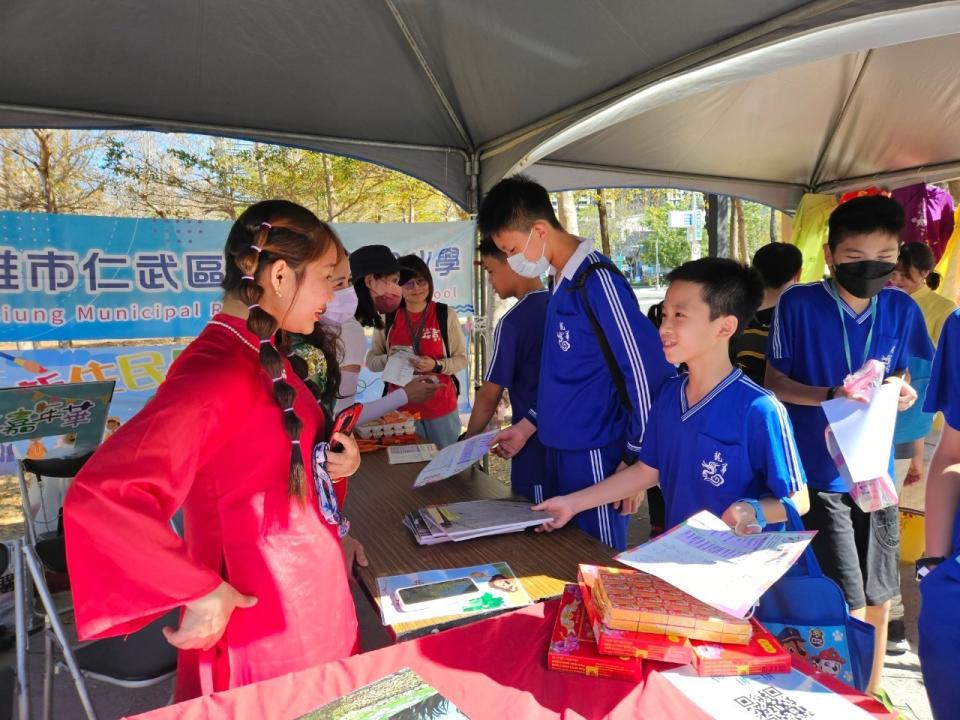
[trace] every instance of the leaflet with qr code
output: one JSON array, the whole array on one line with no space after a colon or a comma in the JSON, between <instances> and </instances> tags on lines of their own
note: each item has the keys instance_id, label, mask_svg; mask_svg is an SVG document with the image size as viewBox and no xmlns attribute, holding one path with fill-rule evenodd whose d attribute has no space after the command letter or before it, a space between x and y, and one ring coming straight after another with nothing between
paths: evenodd
<instances>
[{"instance_id":1,"label":"leaflet with qr code","mask_svg":"<svg viewBox=\"0 0 960 720\"><path fill-rule=\"evenodd\" d=\"M835 720L840 717L846 720L870 720L871 715L845 698L833 692L816 680L794 668L789 673L731 677L698 677L690 667L667 670L660 675L708 715L719 720Z\"/></svg>"}]
</instances>

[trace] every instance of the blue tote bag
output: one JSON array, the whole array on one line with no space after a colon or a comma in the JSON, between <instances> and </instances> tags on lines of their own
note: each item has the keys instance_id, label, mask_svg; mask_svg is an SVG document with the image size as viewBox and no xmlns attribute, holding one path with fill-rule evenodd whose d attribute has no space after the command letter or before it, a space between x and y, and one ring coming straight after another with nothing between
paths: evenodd
<instances>
[{"instance_id":1,"label":"blue tote bag","mask_svg":"<svg viewBox=\"0 0 960 720\"><path fill-rule=\"evenodd\" d=\"M873 626L851 616L842 591L836 583L823 575L812 548L808 547L796 564L761 597L755 615L790 653L799 656L819 669L864 692L871 674L875 637ZM790 530L804 530L800 516L791 500L784 499Z\"/></svg>"}]
</instances>

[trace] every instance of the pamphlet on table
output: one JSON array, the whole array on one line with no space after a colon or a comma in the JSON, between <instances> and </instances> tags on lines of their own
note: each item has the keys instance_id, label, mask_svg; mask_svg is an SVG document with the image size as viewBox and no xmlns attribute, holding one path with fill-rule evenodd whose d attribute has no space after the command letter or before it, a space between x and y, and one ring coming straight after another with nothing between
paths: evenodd
<instances>
[{"instance_id":1,"label":"pamphlet on table","mask_svg":"<svg viewBox=\"0 0 960 720\"><path fill-rule=\"evenodd\" d=\"M549 513L531 511L533 504L525 501L503 500L478 500L428 506L407 515L403 521L413 534L418 543L422 545L435 544L440 542L469 540L475 538L516 532L542 524L550 518Z\"/></svg>"},{"instance_id":2,"label":"pamphlet on table","mask_svg":"<svg viewBox=\"0 0 960 720\"><path fill-rule=\"evenodd\" d=\"M448 478L468 468L480 460L489 450L497 431L490 431L450 445L440 451L418 475L413 486L416 488Z\"/></svg>"},{"instance_id":3,"label":"pamphlet on table","mask_svg":"<svg viewBox=\"0 0 960 720\"><path fill-rule=\"evenodd\" d=\"M739 618L745 618L761 595L797 561L813 537L814 531L784 532L768 532L738 537L721 519L704 510L669 531L645 544L617 555L616 560L662 579L675 587L717 609Z\"/></svg>"},{"instance_id":4,"label":"pamphlet on table","mask_svg":"<svg viewBox=\"0 0 960 720\"><path fill-rule=\"evenodd\" d=\"M490 564L450 569L439 569L392 576L382 576L377 578L381 616L384 625L430 620L441 617L480 614L523 607L532 604L532 600L508 564L499 562Z\"/></svg>"}]
</instances>

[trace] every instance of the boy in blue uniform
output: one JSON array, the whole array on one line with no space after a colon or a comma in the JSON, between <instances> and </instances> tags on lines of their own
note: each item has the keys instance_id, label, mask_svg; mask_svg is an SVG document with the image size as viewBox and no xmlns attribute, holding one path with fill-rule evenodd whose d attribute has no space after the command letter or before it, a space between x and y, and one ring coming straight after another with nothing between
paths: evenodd
<instances>
[{"instance_id":1,"label":"boy in blue uniform","mask_svg":"<svg viewBox=\"0 0 960 720\"><path fill-rule=\"evenodd\" d=\"M940 338L925 401L925 412L943 411L945 423L928 472L925 508L925 556L916 562L922 600L919 622L919 653L924 681L934 716L939 720L955 717L960 707L960 687L956 675L957 650L960 646L960 344L960 309L947 318Z\"/></svg>"},{"instance_id":2,"label":"boy in blue uniform","mask_svg":"<svg viewBox=\"0 0 960 720\"><path fill-rule=\"evenodd\" d=\"M535 432L547 450L547 472L544 478L544 494L567 493L598 482L624 464L635 461L655 391L674 371L665 359L654 328L643 315L630 284L605 256L592 251L589 243L565 231L556 219L546 189L521 175L500 181L483 199L477 222L482 236L491 237L515 272L527 278L540 277L552 267L555 280L548 303L536 405L528 409L527 416L498 435L496 452L505 457L515 456ZM579 527L613 548L625 549L627 520L640 498L624 498L576 518Z\"/></svg>"},{"instance_id":3,"label":"boy in blue uniform","mask_svg":"<svg viewBox=\"0 0 960 720\"><path fill-rule=\"evenodd\" d=\"M881 196L856 198L838 207L830 216L828 242L823 251L834 279L790 287L779 299L769 339L766 384L788 408L811 491L807 528L819 531L811 543L825 573L841 586L852 614L876 627L876 645L869 691L877 693L883 668L890 600L899 590L898 557L899 533L897 507L865 514L851 499L825 444L826 419L820 405L823 401L843 396L843 380L871 357L885 363L887 375L903 376L911 357L932 358L932 348L919 307L909 295L895 288L884 288L896 265L903 211L895 201ZM900 411L916 401L916 393L905 383L901 384ZM876 449L890 455L890 472L893 476L893 447Z\"/></svg>"},{"instance_id":4,"label":"boy in blue uniform","mask_svg":"<svg viewBox=\"0 0 960 720\"><path fill-rule=\"evenodd\" d=\"M657 420L648 425L637 464L619 472L599 484L566 496L554 497L535 507L554 516L542 528L549 531L561 526L578 513L607 501L659 485L664 495L668 528L705 509L745 532L758 532L768 524L787 520L781 498L791 498L801 514L807 511L808 502L804 476L785 409L770 392L757 385L730 362L729 343L757 310L763 294L762 282L757 273L731 260L707 258L683 264L666 277L671 283L665 296L660 336L668 361L687 364L688 372L665 382L655 398L651 414Z\"/></svg>"},{"instance_id":5,"label":"boy in blue uniform","mask_svg":"<svg viewBox=\"0 0 960 720\"><path fill-rule=\"evenodd\" d=\"M484 382L477 390L465 437L471 437L484 431L495 413L505 388L509 390L514 422L521 420L536 403L546 310L549 297L539 278L524 278L510 269L506 257L489 238L484 238L479 248L483 266L497 295L502 299L516 298L517 302L499 320L494 332L492 350ZM514 492L536 502L544 500L542 481L546 466L546 451L535 434L511 460L511 485Z\"/></svg>"}]
</instances>

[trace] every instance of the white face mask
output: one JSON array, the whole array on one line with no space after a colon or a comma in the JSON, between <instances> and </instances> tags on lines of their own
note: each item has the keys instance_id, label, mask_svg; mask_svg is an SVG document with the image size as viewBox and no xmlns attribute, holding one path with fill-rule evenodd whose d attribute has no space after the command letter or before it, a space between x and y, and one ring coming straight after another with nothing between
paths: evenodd
<instances>
[{"instance_id":1,"label":"white face mask","mask_svg":"<svg viewBox=\"0 0 960 720\"><path fill-rule=\"evenodd\" d=\"M545 242L538 260L532 261L526 258L524 254L532 237L533 231L532 227L522 252L507 257L508 264L514 272L523 277L532 279L541 277L549 268L549 262L545 257Z\"/></svg>"},{"instance_id":2,"label":"white face mask","mask_svg":"<svg viewBox=\"0 0 960 720\"><path fill-rule=\"evenodd\" d=\"M331 325L340 326L355 316L358 304L358 299L355 288L352 285L345 288L335 291L334 296L327 305L325 310L321 317L321 322Z\"/></svg>"}]
</instances>

